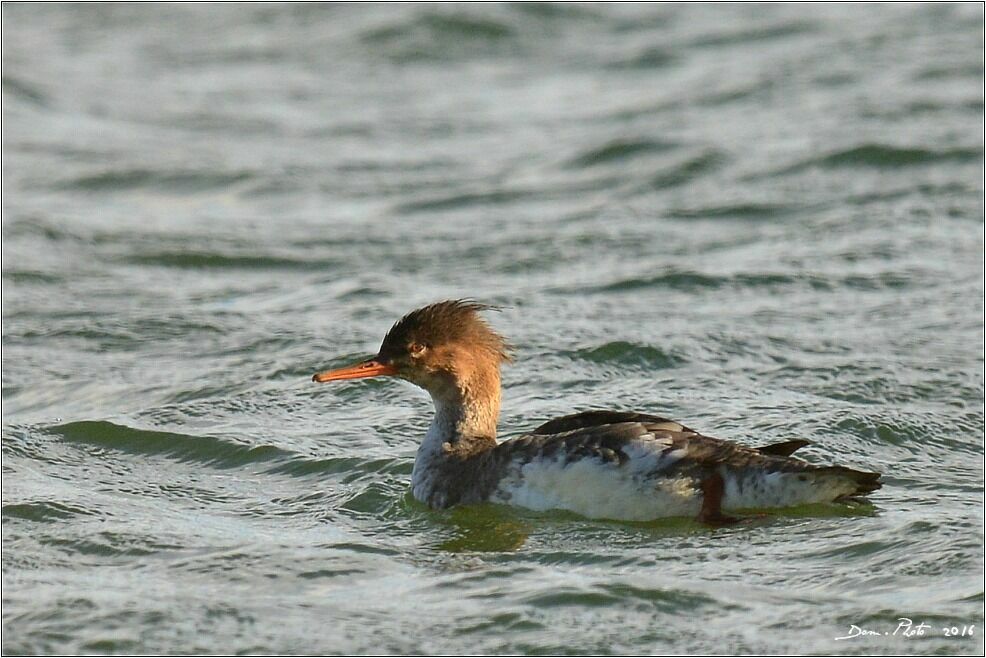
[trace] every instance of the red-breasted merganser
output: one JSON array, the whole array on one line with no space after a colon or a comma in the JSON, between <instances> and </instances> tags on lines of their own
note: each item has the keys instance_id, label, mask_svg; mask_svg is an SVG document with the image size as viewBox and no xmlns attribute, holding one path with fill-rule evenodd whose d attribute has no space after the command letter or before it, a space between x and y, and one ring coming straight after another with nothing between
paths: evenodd
<instances>
[{"instance_id":1,"label":"red-breasted merganser","mask_svg":"<svg viewBox=\"0 0 986 658\"><path fill-rule=\"evenodd\" d=\"M377 355L354 365L314 374L313 381L324 382L379 376L398 376L430 392L436 412L416 456L412 476L413 497L436 509L488 501L538 510L563 509L593 518L642 521L664 517L693 516L712 526L738 521L722 510L773 508L840 501L880 489L879 475L838 466L816 466L790 455L810 442L795 440L754 448L702 435L675 421L647 414L618 411L588 411L551 420L527 434L498 443L496 437L501 398L500 363L510 360L507 343L478 314L492 307L466 300L439 302L408 313L389 330Z\"/></svg>"}]
</instances>

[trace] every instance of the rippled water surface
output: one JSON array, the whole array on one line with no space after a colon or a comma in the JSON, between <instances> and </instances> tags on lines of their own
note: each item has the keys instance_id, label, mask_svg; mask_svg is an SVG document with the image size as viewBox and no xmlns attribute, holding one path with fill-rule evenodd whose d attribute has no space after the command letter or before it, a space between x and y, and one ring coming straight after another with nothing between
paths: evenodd
<instances>
[{"instance_id":1,"label":"rippled water surface","mask_svg":"<svg viewBox=\"0 0 986 658\"><path fill-rule=\"evenodd\" d=\"M983 7L979 4L878 6L310 5L37 5L3 4L3 644L4 653L474 653L983 653L983 161ZM314 386L310 374L373 352L390 323L418 304L462 295L505 306L491 321L515 343L517 360L505 373L502 436L516 435L555 415L596 407L642 410L677 418L708 434L755 444L807 437L806 458L884 472L886 484L867 507L794 509L747 525L711 531L685 519L633 525L485 507L433 513L407 495L413 457L431 406L423 392L393 380ZM893 635L901 616L930 626L923 636ZM944 627L976 625L972 637L946 637ZM841 641L853 624L881 634Z\"/></svg>"}]
</instances>

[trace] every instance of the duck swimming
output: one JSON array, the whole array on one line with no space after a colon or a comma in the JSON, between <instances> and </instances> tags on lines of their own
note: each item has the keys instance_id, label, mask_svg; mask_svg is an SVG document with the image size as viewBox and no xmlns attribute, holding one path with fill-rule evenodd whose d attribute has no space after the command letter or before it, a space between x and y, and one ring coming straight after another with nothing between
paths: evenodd
<instances>
[{"instance_id":1,"label":"duck swimming","mask_svg":"<svg viewBox=\"0 0 986 658\"><path fill-rule=\"evenodd\" d=\"M835 502L865 495L882 487L879 474L842 467L813 465L791 455L810 442L799 439L755 448L702 435L680 423L657 416L634 412L595 410L564 416L544 423L531 432L499 443L496 439L501 398L500 365L510 360L507 343L479 314L493 308L470 300L449 300L410 311L389 330L377 354L357 364L314 374L315 383L383 376L399 377L425 389L432 397L436 413L416 454L411 483L413 497L435 509L490 501L541 511L561 508L591 518L640 521L687 515L712 526L740 521L723 510L779 508L807 504Z\"/></svg>"}]
</instances>

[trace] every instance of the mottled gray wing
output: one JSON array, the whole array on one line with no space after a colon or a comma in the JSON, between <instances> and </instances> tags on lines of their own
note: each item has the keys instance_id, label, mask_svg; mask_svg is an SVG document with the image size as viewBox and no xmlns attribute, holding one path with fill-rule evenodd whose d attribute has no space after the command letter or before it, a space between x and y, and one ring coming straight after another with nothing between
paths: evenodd
<instances>
[{"instance_id":1,"label":"mottled gray wing","mask_svg":"<svg viewBox=\"0 0 986 658\"><path fill-rule=\"evenodd\" d=\"M650 431L656 429L697 434L697 432L678 422L654 415L632 412L609 410L593 410L564 416L548 421L531 432L536 435L551 435L584 428L592 428L607 425L631 422L650 424ZM806 440L792 440L759 447L755 449L763 455L788 457L801 448L812 444Z\"/></svg>"},{"instance_id":2,"label":"mottled gray wing","mask_svg":"<svg viewBox=\"0 0 986 658\"><path fill-rule=\"evenodd\" d=\"M567 462L593 456L607 462L624 463L627 458L625 450L628 444L647 435L656 439L655 447L678 455L679 467L707 469L725 465L735 468L756 467L769 471L782 470L800 470L810 464L788 455L795 444L787 444L757 448L702 435L675 422L651 416L656 420L630 421L590 425L552 434L543 433L544 426L552 427L551 423L541 426L539 433L521 436L500 445L504 454L509 453L511 458L526 461L537 458L550 458L563 453ZM643 414L611 412L618 417L647 417ZM588 412L599 418L606 412ZM561 422L553 427L564 427L565 423ZM567 417L556 420L567 422Z\"/></svg>"},{"instance_id":3,"label":"mottled gray wing","mask_svg":"<svg viewBox=\"0 0 986 658\"><path fill-rule=\"evenodd\" d=\"M499 444L496 449L498 461L520 464L536 460L548 460L561 459L563 464L590 458L601 462L624 465L631 457L627 449L634 443L638 447L629 451L639 455L639 440L647 441L652 453L664 453L687 447L690 438L700 436L691 431L676 429L681 428L680 424L658 419L659 422L619 422L607 424L586 426L551 434L541 433L523 435Z\"/></svg>"}]
</instances>

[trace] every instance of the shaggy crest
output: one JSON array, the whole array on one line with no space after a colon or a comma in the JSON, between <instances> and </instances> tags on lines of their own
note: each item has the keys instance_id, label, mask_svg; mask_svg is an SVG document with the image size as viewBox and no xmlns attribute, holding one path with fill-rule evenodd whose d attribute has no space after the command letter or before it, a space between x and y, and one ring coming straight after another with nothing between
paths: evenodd
<instances>
[{"instance_id":1,"label":"shaggy crest","mask_svg":"<svg viewBox=\"0 0 986 658\"><path fill-rule=\"evenodd\" d=\"M494 331L478 313L482 311L499 310L495 307L470 300L446 300L414 310L395 323L385 337L380 349L380 355L394 355L406 352L409 345L416 343L430 348L452 343L458 343L485 350L503 361L510 361L509 347L504 338Z\"/></svg>"}]
</instances>

